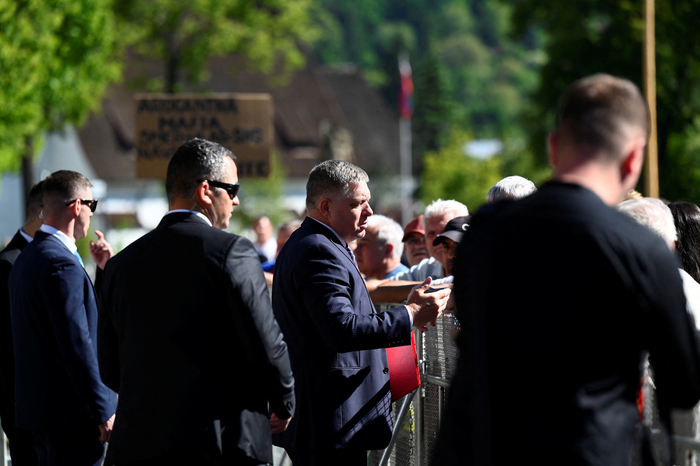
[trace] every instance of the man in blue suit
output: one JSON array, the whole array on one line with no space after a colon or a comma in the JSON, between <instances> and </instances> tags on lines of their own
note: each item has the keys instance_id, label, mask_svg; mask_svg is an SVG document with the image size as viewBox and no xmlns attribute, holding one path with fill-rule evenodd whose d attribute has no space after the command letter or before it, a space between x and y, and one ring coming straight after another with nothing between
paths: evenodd
<instances>
[{"instance_id":1,"label":"man in blue suit","mask_svg":"<svg viewBox=\"0 0 700 466\"><path fill-rule=\"evenodd\" d=\"M296 384L296 403L298 415L293 418L287 431L273 437L273 442L287 450L295 466L336 465L366 465L366 450L384 448L389 442L393 425L388 367L385 348L410 344L412 326L421 327L434 320L445 307L449 294L446 290L428 294L429 280L411 295L406 305L377 314L347 243L364 236L368 218L373 212L369 205L368 176L363 170L347 162L331 160L318 165L311 171L307 184L307 218L284 246L277 259L273 284L273 310L287 341Z\"/></svg>"},{"instance_id":2,"label":"man in blue suit","mask_svg":"<svg viewBox=\"0 0 700 466\"><path fill-rule=\"evenodd\" d=\"M16 422L18 427L33 431L40 465L99 465L104 452L104 442L109 441L116 405L116 395L101 382L96 353L97 307L94 289L77 252L75 240L86 236L97 201L92 198L91 184L82 174L62 169L43 180L43 209L44 223L17 259L10 275L9 286L16 369Z\"/></svg>"}]
</instances>

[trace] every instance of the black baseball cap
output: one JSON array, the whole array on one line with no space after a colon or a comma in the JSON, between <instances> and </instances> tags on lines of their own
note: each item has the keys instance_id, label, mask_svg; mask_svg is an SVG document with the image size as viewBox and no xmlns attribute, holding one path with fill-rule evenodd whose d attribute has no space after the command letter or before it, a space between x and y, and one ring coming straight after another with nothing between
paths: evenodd
<instances>
[{"instance_id":1,"label":"black baseball cap","mask_svg":"<svg viewBox=\"0 0 700 466\"><path fill-rule=\"evenodd\" d=\"M454 218L447 223L442 233L433 240L433 246L437 246L443 242L443 238L448 238L458 243L460 242L464 234L469 226L470 216L468 215Z\"/></svg>"}]
</instances>

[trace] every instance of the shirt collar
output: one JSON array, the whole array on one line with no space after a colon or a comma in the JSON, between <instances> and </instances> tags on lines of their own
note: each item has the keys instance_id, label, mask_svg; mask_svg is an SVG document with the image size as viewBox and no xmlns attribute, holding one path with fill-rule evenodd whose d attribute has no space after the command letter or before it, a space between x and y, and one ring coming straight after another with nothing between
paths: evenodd
<instances>
[{"instance_id":1,"label":"shirt collar","mask_svg":"<svg viewBox=\"0 0 700 466\"><path fill-rule=\"evenodd\" d=\"M209 226L213 227L213 225L209 219L202 213L201 212L184 209L175 209L167 212L165 215L167 215L175 213L190 213L196 215L206 221Z\"/></svg>"},{"instance_id":2,"label":"shirt collar","mask_svg":"<svg viewBox=\"0 0 700 466\"><path fill-rule=\"evenodd\" d=\"M19 231L20 235L29 243L30 243L33 241L33 237L28 234L22 229L20 227Z\"/></svg>"},{"instance_id":3,"label":"shirt collar","mask_svg":"<svg viewBox=\"0 0 700 466\"><path fill-rule=\"evenodd\" d=\"M71 240L66 234L52 226L45 224L41 224L40 230L59 239L64 246L73 254L77 251L77 247L74 241Z\"/></svg>"}]
</instances>

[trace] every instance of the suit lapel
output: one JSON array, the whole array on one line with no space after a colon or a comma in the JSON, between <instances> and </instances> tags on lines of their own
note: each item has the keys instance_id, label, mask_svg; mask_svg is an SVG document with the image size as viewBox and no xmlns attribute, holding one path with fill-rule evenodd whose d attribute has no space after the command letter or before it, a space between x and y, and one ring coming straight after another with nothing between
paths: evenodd
<instances>
[{"instance_id":1,"label":"suit lapel","mask_svg":"<svg viewBox=\"0 0 700 466\"><path fill-rule=\"evenodd\" d=\"M372 302L364 279L355 261L353 261L345 247L345 245L340 243L340 240L336 234L325 225L308 217L303 222L302 226L322 235L329 239L329 240L342 254L350 264L350 270L354 269L357 273L356 280L362 283L368 298Z\"/></svg>"}]
</instances>

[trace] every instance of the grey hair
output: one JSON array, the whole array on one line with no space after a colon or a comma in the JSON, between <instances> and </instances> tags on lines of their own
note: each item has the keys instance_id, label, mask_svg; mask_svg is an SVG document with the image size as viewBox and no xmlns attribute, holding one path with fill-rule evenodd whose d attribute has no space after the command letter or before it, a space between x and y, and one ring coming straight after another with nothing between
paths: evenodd
<instances>
[{"instance_id":1,"label":"grey hair","mask_svg":"<svg viewBox=\"0 0 700 466\"><path fill-rule=\"evenodd\" d=\"M307 210L311 211L317 209L319 203L323 198L333 196L341 193L346 196L350 195L352 191L350 184L368 183L369 179L367 173L362 169L351 163L339 160L327 160L315 166L310 172L306 187L307 196L306 201Z\"/></svg>"},{"instance_id":2,"label":"grey hair","mask_svg":"<svg viewBox=\"0 0 700 466\"><path fill-rule=\"evenodd\" d=\"M166 191L168 199L171 203L174 199L181 198L190 199L198 187L196 180L201 179L220 181L226 176L226 169L225 158L228 157L235 161L235 155L228 149L214 142L198 138L194 138L181 145L176 151L169 163L166 178Z\"/></svg>"},{"instance_id":3,"label":"grey hair","mask_svg":"<svg viewBox=\"0 0 700 466\"><path fill-rule=\"evenodd\" d=\"M425 230L428 220L431 218L444 215L453 212L455 217L470 215L467 206L455 200L446 200L438 199L427 206L424 212L423 219L423 226Z\"/></svg>"},{"instance_id":4,"label":"grey hair","mask_svg":"<svg viewBox=\"0 0 700 466\"><path fill-rule=\"evenodd\" d=\"M377 238L378 244L382 248L388 244L392 244L394 246L392 258L396 259L400 258L403 252L403 245L402 241L403 235L403 230L397 222L390 218L383 215L379 215L375 214L368 218L367 223L368 227L374 225L378 226Z\"/></svg>"},{"instance_id":5,"label":"grey hair","mask_svg":"<svg viewBox=\"0 0 700 466\"><path fill-rule=\"evenodd\" d=\"M508 176L495 184L488 192L486 197L487 203L492 203L497 201L509 199L512 200L519 200L537 191L535 184L531 181L521 176Z\"/></svg>"},{"instance_id":6,"label":"grey hair","mask_svg":"<svg viewBox=\"0 0 700 466\"><path fill-rule=\"evenodd\" d=\"M626 215L638 223L644 225L670 245L677 240L677 234L672 213L668 206L661 199L647 198L627 200L617 205L616 209L620 212Z\"/></svg>"}]
</instances>

